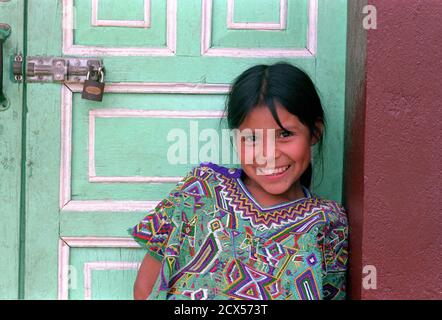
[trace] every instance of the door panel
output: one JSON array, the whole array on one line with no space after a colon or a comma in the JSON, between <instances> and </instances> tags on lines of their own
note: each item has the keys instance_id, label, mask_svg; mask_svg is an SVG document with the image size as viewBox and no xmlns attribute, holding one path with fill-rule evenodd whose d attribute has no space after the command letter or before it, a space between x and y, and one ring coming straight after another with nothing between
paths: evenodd
<instances>
[{"instance_id":1,"label":"door panel","mask_svg":"<svg viewBox=\"0 0 442 320\"><path fill-rule=\"evenodd\" d=\"M313 190L331 199L341 200L342 169L346 20L347 1L301 0L263 0L250 11L251 1L205 0L179 2L175 0L133 1L127 3L114 0L67 0L61 1L43 0L38 2L28 1L28 55L102 57L106 70L106 91L102 103L81 100L81 84L27 84L28 114L26 149L30 164L26 186L26 259L25 298L51 299L130 299L137 266L145 253L126 234L126 229L141 219L194 164L211 158L190 159L191 149L203 150L203 141L188 141L188 161L177 165L167 162L167 150L173 142L166 140L171 129L201 133L203 129L217 128L229 84L242 71L253 64L289 61L309 72L319 90L328 116L329 133L326 138L324 182ZM226 147L221 143L219 147L220 156Z\"/></svg>"},{"instance_id":2,"label":"door panel","mask_svg":"<svg viewBox=\"0 0 442 320\"><path fill-rule=\"evenodd\" d=\"M260 48L271 49L269 48L290 50L305 48L307 40L306 35L308 30L309 4L309 0L296 0L264 1L258 2L248 1L226 1L214 0L212 5L211 16L211 48L229 48L256 49ZM263 32L263 30L273 30L273 32Z\"/></svg>"}]
</instances>

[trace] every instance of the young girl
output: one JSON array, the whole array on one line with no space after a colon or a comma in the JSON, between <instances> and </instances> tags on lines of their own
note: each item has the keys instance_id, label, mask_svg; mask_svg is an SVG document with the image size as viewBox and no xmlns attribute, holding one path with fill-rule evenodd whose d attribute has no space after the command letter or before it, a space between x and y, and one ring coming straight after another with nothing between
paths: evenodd
<instances>
[{"instance_id":1,"label":"young girl","mask_svg":"<svg viewBox=\"0 0 442 320\"><path fill-rule=\"evenodd\" d=\"M250 133L239 137L236 146L241 164L240 168L230 169L211 163L202 163L191 171L141 222L131 229L130 233L148 252L140 267L134 288L135 299L234 299L255 300L278 299L344 299L347 258L347 219L345 211L338 203L320 198L309 191L311 176L311 147L321 141L325 122L321 103L312 81L303 71L287 63L279 63L271 66L259 65L248 69L235 80L228 98L226 109L229 128ZM265 144L261 153L255 147L259 141ZM271 139L273 148L265 148ZM274 138L260 140L262 136Z\"/></svg>"}]
</instances>

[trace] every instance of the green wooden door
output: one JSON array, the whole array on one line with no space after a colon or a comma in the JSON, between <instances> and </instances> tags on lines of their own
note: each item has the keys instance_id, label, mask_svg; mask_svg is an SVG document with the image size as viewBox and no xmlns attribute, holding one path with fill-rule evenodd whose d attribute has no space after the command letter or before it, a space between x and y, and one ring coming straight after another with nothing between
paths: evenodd
<instances>
[{"instance_id":1,"label":"green wooden door","mask_svg":"<svg viewBox=\"0 0 442 320\"><path fill-rule=\"evenodd\" d=\"M22 143L23 95L23 88L12 82L9 76L11 70L8 58L18 50L22 50L24 37L23 22L23 14L24 10L23 1L5 2L0 1L0 24L9 24L11 32L4 42L3 47L3 68L3 92L7 99L7 106L0 103L0 216L1 220L0 227L0 298L7 299L18 299L20 289L19 274L23 271L20 262L20 255L21 249L20 234L24 231L20 222L23 218L22 201L21 197L22 187L21 182L24 172L21 167L23 147Z\"/></svg>"},{"instance_id":2,"label":"green wooden door","mask_svg":"<svg viewBox=\"0 0 442 320\"><path fill-rule=\"evenodd\" d=\"M106 92L102 103L81 100L81 84L30 83L15 86L26 90L26 104L24 144L26 156L23 209L21 222L24 245L21 251L23 297L29 299L131 299L133 282L144 253L126 234L126 229L141 219L175 184L192 166L202 161L212 161L217 159L194 156L195 141L187 141L188 154L185 163L171 164L167 157L172 129L190 133L212 128L217 129L229 84L240 72L255 64L288 61L306 70L314 80L322 97L328 120L328 134L325 140L323 182L313 190L326 197L341 200L343 153L345 56L347 1L343 0L114 0L42 0L26 2L26 56L101 57L106 69ZM204 142L200 141L199 148L204 149Z\"/></svg>"}]
</instances>

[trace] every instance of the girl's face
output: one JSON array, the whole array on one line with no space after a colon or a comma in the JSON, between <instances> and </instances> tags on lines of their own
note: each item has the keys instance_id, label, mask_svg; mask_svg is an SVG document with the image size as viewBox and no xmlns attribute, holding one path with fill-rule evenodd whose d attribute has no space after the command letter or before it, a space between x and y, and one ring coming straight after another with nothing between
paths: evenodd
<instances>
[{"instance_id":1,"label":"girl's face","mask_svg":"<svg viewBox=\"0 0 442 320\"><path fill-rule=\"evenodd\" d=\"M276 102L276 110L282 126L289 131L283 130L276 122L267 106L261 105L254 108L246 117L239 128L241 134L236 141L242 168L247 176L245 183L258 194L281 197L290 201L303 196L299 181L301 176L308 166L311 159L311 146L317 141L312 136L308 127L301 123L298 117L287 111L283 106ZM243 133L249 132L252 136L243 137ZM272 134L274 138L273 143L270 139ZM272 146L268 151L268 146Z\"/></svg>"}]
</instances>

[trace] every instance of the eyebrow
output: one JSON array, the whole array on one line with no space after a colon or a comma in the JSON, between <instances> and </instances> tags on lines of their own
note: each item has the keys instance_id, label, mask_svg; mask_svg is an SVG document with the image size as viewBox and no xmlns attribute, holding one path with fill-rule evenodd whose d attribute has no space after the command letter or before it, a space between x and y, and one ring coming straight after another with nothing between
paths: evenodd
<instances>
[{"instance_id":1,"label":"eyebrow","mask_svg":"<svg viewBox=\"0 0 442 320\"><path fill-rule=\"evenodd\" d=\"M287 130L299 130L299 127L296 125L293 125L289 126L282 126ZM282 131L285 129L279 128L277 129L275 130L277 131Z\"/></svg>"},{"instance_id":2,"label":"eyebrow","mask_svg":"<svg viewBox=\"0 0 442 320\"><path fill-rule=\"evenodd\" d=\"M275 132L283 131L288 130L286 131L295 130L300 130L298 125L292 125L290 126L284 126L285 130L278 126L279 127L275 129ZM252 134L254 134L256 129L252 129ZM257 128L259 129L257 130L263 130L261 129Z\"/></svg>"}]
</instances>

